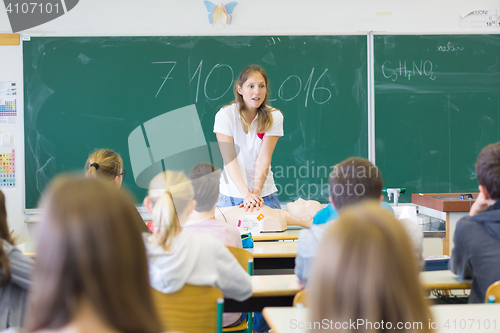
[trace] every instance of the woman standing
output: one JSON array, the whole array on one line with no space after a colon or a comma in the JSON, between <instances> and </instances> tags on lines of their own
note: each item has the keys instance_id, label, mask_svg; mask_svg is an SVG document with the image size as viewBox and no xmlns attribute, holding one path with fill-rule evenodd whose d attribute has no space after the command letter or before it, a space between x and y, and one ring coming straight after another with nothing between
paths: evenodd
<instances>
[{"instance_id":1,"label":"woman standing","mask_svg":"<svg viewBox=\"0 0 500 333\"><path fill-rule=\"evenodd\" d=\"M268 79L264 69L256 65L250 65L242 71L235 85L235 100L229 105L222 108L216 115L214 128L225 165L225 170L221 177L219 207L235 206L239 205L251 210L264 204L272 208L280 208L277 192L270 166L272 155L279 137L283 135L283 114L278 110L267 105L268 99Z\"/></svg>"}]
</instances>

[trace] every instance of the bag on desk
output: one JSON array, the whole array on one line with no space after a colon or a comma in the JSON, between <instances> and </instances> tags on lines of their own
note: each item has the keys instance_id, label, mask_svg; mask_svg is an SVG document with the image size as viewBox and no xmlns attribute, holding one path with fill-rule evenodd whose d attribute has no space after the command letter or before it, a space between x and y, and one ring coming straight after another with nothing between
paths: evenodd
<instances>
[{"instance_id":1,"label":"bag on desk","mask_svg":"<svg viewBox=\"0 0 500 333\"><path fill-rule=\"evenodd\" d=\"M242 244L243 248L253 248L254 246L253 242L254 244L253 238L250 232L245 234L241 234L241 236Z\"/></svg>"}]
</instances>

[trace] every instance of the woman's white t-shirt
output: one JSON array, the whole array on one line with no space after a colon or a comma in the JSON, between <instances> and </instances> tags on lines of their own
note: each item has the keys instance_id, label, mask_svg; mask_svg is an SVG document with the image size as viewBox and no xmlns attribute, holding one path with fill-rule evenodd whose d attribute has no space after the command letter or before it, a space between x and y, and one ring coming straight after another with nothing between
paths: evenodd
<instances>
[{"instance_id":1,"label":"woman's white t-shirt","mask_svg":"<svg viewBox=\"0 0 500 333\"><path fill-rule=\"evenodd\" d=\"M258 114L251 123L247 134L243 131L241 119L236 102L219 110L215 118L214 129L214 133L219 133L232 137L235 145L238 167L243 178L250 191L253 189L256 162L263 139L257 133ZM233 181L224 169L220 179L220 193L227 196L242 198L241 194ZM271 114L273 118L273 126L263 135L268 136L283 136L283 116L281 112L271 107ZM270 166L269 171L261 192L261 197L267 196L278 191L274 182L273 174Z\"/></svg>"}]
</instances>

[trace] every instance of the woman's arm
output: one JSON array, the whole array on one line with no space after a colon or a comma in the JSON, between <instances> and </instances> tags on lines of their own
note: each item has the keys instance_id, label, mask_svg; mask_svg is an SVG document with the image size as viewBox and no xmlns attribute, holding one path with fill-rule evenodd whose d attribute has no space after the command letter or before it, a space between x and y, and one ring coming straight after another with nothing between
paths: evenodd
<instances>
[{"instance_id":1,"label":"woman's arm","mask_svg":"<svg viewBox=\"0 0 500 333\"><path fill-rule=\"evenodd\" d=\"M238 189L244 200L244 205L246 209L252 201L256 204L263 201L259 194L254 194L250 191L243 178L241 174L237 163L236 156L236 150L235 152L233 137L219 133L216 133L217 138L219 145L220 150L223 158L226 170Z\"/></svg>"}]
</instances>

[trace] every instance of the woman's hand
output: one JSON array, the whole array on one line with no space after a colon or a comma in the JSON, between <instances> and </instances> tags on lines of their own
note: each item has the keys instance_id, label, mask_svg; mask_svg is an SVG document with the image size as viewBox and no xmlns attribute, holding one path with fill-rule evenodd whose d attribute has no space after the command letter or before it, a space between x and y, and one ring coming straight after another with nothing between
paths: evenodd
<instances>
[{"instance_id":1,"label":"woman's hand","mask_svg":"<svg viewBox=\"0 0 500 333\"><path fill-rule=\"evenodd\" d=\"M254 206L256 209L257 210L264 205L264 201L260 195L250 192L248 192L244 198L243 204L242 202L239 207L244 207L246 211L250 210L252 213Z\"/></svg>"}]
</instances>

